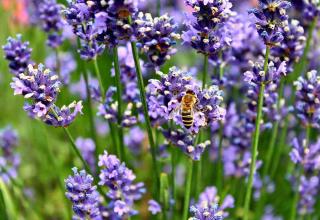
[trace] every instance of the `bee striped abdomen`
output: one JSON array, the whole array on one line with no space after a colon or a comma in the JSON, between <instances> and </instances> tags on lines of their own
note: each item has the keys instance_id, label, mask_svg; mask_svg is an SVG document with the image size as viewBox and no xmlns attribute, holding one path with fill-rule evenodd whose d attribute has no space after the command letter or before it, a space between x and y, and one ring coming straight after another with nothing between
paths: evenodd
<instances>
[{"instance_id":1,"label":"bee striped abdomen","mask_svg":"<svg viewBox=\"0 0 320 220\"><path fill-rule=\"evenodd\" d=\"M185 111L187 112L183 112L181 113L182 117L182 121L185 127L188 129L192 126L194 121L193 119L193 115L191 111Z\"/></svg>"}]
</instances>

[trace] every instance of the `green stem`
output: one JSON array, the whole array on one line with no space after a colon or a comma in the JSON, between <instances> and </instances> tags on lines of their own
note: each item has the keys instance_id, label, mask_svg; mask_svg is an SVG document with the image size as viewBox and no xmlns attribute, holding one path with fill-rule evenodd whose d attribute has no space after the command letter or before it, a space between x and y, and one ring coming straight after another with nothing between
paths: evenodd
<instances>
[{"instance_id":1,"label":"green stem","mask_svg":"<svg viewBox=\"0 0 320 220\"><path fill-rule=\"evenodd\" d=\"M191 188L192 179L193 165L193 160L189 158L188 159L187 173L186 186L184 199L184 203L183 216L182 220L186 220L188 219L189 207L190 200Z\"/></svg>"},{"instance_id":2,"label":"green stem","mask_svg":"<svg viewBox=\"0 0 320 220\"><path fill-rule=\"evenodd\" d=\"M102 101L104 101L105 93L104 85L103 82L99 68L98 63L96 58L94 59L93 59L95 71L98 79L99 81L99 85L101 86L99 86L102 99Z\"/></svg>"},{"instance_id":3,"label":"green stem","mask_svg":"<svg viewBox=\"0 0 320 220\"><path fill-rule=\"evenodd\" d=\"M223 125L220 121L219 136L219 144L218 149L217 172L217 183L218 191L221 192L223 183L223 177L224 179L223 173L223 169L222 152L223 135L224 127Z\"/></svg>"},{"instance_id":4,"label":"green stem","mask_svg":"<svg viewBox=\"0 0 320 220\"><path fill-rule=\"evenodd\" d=\"M253 182L253 179L256 167L256 161L258 152L258 148L260 131L260 125L262 117L262 110L264 97L265 85L263 82L260 87L258 102L258 106L255 124L255 130L252 143L251 162L250 167L250 171L247 189L245 197L244 211L244 215L243 220L248 220L249 218L249 211L251 198ZM270 47L266 46L266 52L264 66L264 72L267 73L268 69L268 63L270 51Z\"/></svg>"},{"instance_id":5,"label":"green stem","mask_svg":"<svg viewBox=\"0 0 320 220\"><path fill-rule=\"evenodd\" d=\"M132 51L134 59L136 70L138 80L138 84L140 93L141 102L142 102L145 121L148 134L148 137L151 150L152 161L154 173L156 177L155 176L156 182L156 190L159 186L160 182L160 176L159 168L157 163L156 154L156 148L155 144L151 125L149 116L147 103L146 100L146 95L144 83L140 64L139 56L136 44L136 42L131 42ZM131 24L131 20L130 18L130 22ZM156 198L157 199L158 195Z\"/></svg>"},{"instance_id":6,"label":"green stem","mask_svg":"<svg viewBox=\"0 0 320 220\"><path fill-rule=\"evenodd\" d=\"M119 142L120 152L117 153L120 153L119 157L122 161L126 161L125 158L124 144L123 135L123 130L121 125L122 121L122 91L120 71L119 61L118 54L118 49L119 48L115 47L113 49L113 57L115 73L116 82L117 92L117 96L118 112L118 116L117 120L118 124Z\"/></svg>"},{"instance_id":7,"label":"green stem","mask_svg":"<svg viewBox=\"0 0 320 220\"><path fill-rule=\"evenodd\" d=\"M161 11L161 0L157 0L157 17L160 17Z\"/></svg>"},{"instance_id":8,"label":"green stem","mask_svg":"<svg viewBox=\"0 0 320 220\"><path fill-rule=\"evenodd\" d=\"M202 89L204 89L206 85L207 78L208 72L208 55L205 55L204 57L204 61L203 68L204 68L202 79Z\"/></svg>"},{"instance_id":9,"label":"green stem","mask_svg":"<svg viewBox=\"0 0 320 220\"><path fill-rule=\"evenodd\" d=\"M294 220L296 219L297 207L299 200L300 193L299 191L299 187L301 183L301 177L303 174L303 169L299 169L298 177L297 182L298 183L295 190L294 198L292 204L290 215L290 220ZM309 144L310 139L311 127L310 125L307 125L306 132L306 145L303 147L307 148Z\"/></svg>"}]
</instances>

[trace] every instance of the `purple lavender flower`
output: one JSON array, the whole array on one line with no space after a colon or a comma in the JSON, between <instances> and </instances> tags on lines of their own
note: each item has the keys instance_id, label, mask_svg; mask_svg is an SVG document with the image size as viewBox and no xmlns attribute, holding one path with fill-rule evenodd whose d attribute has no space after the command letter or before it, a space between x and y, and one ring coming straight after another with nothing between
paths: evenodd
<instances>
[{"instance_id":1,"label":"purple lavender flower","mask_svg":"<svg viewBox=\"0 0 320 220\"><path fill-rule=\"evenodd\" d=\"M319 181L319 177L317 176L313 176L309 178L302 176L301 179L300 187L299 188L300 196L299 205L298 203L299 214L303 215L310 214L314 212L314 207L316 203L316 197L318 193Z\"/></svg>"},{"instance_id":2,"label":"purple lavender flower","mask_svg":"<svg viewBox=\"0 0 320 220\"><path fill-rule=\"evenodd\" d=\"M201 156L204 152L206 148L206 147L210 146L211 142L207 140L201 143L195 144L196 141L193 135L190 134L181 129L172 130L168 130L162 129L162 132L167 141L178 147L189 156L192 160L196 160L196 161L200 160Z\"/></svg>"},{"instance_id":3,"label":"purple lavender flower","mask_svg":"<svg viewBox=\"0 0 320 220\"><path fill-rule=\"evenodd\" d=\"M70 82L71 73L76 70L77 64L72 54L70 53L59 53L58 58L58 62L56 54L50 54L46 59L45 64L47 67L48 68L55 71L55 72L59 74L59 77L61 81L64 85L68 85Z\"/></svg>"},{"instance_id":4,"label":"purple lavender flower","mask_svg":"<svg viewBox=\"0 0 320 220\"><path fill-rule=\"evenodd\" d=\"M45 69L43 65L39 63L38 68L35 68L30 64L26 73L22 73L13 78L13 82L10 84L14 91L14 95L21 95L25 98L31 100L31 102L26 102L24 106L24 110L28 112L29 116L33 118L38 118L50 125L57 126L68 126L75 118L78 113L82 113L82 103L80 100L78 103L74 102L68 106L64 106L60 108L55 105L55 103L57 96L60 91L59 87L61 83L58 79L58 76L53 73L48 69Z\"/></svg>"},{"instance_id":5,"label":"purple lavender flower","mask_svg":"<svg viewBox=\"0 0 320 220\"><path fill-rule=\"evenodd\" d=\"M256 28L260 36L263 40L266 45L271 47L277 45L284 39L282 27L283 27L283 22L288 19L287 13L286 15L286 10L291 7L291 3L287 1L281 0L259 0L259 7L249 10L249 14L254 14L257 19L256 24Z\"/></svg>"},{"instance_id":6,"label":"purple lavender flower","mask_svg":"<svg viewBox=\"0 0 320 220\"><path fill-rule=\"evenodd\" d=\"M99 43L97 38L99 33L98 29L94 25L94 16L95 18L94 11L99 7L103 5L96 5L97 2L90 1L89 4L81 0L76 0L74 1L70 1L68 6L64 12L66 19L67 23L73 27L73 31L75 35L79 37L81 41L81 47L79 50L82 59L89 60L95 59L95 57L103 53L105 45Z\"/></svg>"},{"instance_id":7,"label":"purple lavender flower","mask_svg":"<svg viewBox=\"0 0 320 220\"><path fill-rule=\"evenodd\" d=\"M48 33L48 38L47 43L49 47L56 48L62 44L62 38L60 32L62 31L64 24L61 14L61 5L57 4L56 0L47 0L42 2L41 2L38 9L41 26L44 31Z\"/></svg>"},{"instance_id":8,"label":"purple lavender flower","mask_svg":"<svg viewBox=\"0 0 320 220\"><path fill-rule=\"evenodd\" d=\"M264 215L262 216L262 220L283 220L283 218L279 216L275 216L274 213L273 207L269 205L267 206L266 206Z\"/></svg>"},{"instance_id":9,"label":"purple lavender flower","mask_svg":"<svg viewBox=\"0 0 320 220\"><path fill-rule=\"evenodd\" d=\"M287 65L288 71L289 72L293 71L293 65L299 61L301 57L302 57L306 39L304 35L304 29L300 24L298 20L293 20L284 22L286 23L283 29L283 40L278 47L274 47L271 52L274 58L274 60L279 59L279 62L286 61Z\"/></svg>"},{"instance_id":10,"label":"purple lavender flower","mask_svg":"<svg viewBox=\"0 0 320 220\"><path fill-rule=\"evenodd\" d=\"M69 176L65 181L67 193L66 191L66 197L72 202L74 214L73 219L84 219L88 218L98 220L102 219L99 209L99 195L96 189L96 186L93 186L93 176L89 175L83 170L78 172L77 168L73 168L73 176Z\"/></svg>"},{"instance_id":11,"label":"purple lavender flower","mask_svg":"<svg viewBox=\"0 0 320 220\"><path fill-rule=\"evenodd\" d=\"M95 167L96 162L94 153L96 148L95 144L93 140L89 138L86 138L78 137L75 142L83 157L89 165L91 169L91 170L95 171L96 168Z\"/></svg>"},{"instance_id":12,"label":"purple lavender flower","mask_svg":"<svg viewBox=\"0 0 320 220\"><path fill-rule=\"evenodd\" d=\"M124 140L125 145L136 155L142 152L142 150L145 138L146 138L146 134L145 133L141 128L137 127L134 127L130 129L129 133L125 135Z\"/></svg>"},{"instance_id":13,"label":"purple lavender flower","mask_svg":"<svg viewBox=\"0 0 320 220\"><path fill-rule=\"evenodd\" d=\"M22 37L19 33L16 38L9 37L7 41L7 44L2 47L2 50L3 48L5 54L5 58L9 61L9 68L11 73L15 75L17 75L26 71L27 67L31 62L30 57L31 59L31 53L32 49L30 48L29 47L29 42L22 42Z\"/></svg>"},{"instance_id":14,"label":"purple lavender flower","mask_svg":"<svg viewBox=\"0 0 320 220\"><path fill-rule=\"evenodd\" d=\"M184 44L188 45L195 49L199 53L207 55L213 59L217 57L217 54L225 48L230 46L232 40L228 29L224 24L228 19L229 17L234 15L231 10L232 4L227 0L218 1L216 0L207 0L203 1L187 0L186 3L194 9L193 17L188 18L187 27L187 31L183 33L182 37Z\"/></svg>"},{"instance_id":15,"label":"purple lavender flower","mask_svg":"<svg viewBox=\"0 0 320 220\"><path fill-rule=\"evenodd\" d=\"M99 184L106 186L110 189L107 194L111 201L108 206L108 208L112 214L110 215L114 215L118 218L123 218L137 214L137 212L133 207L135 201L140 199L145 192L144 184L141 182L134 184L136 177L131 170L126 167L124 163L121 163L117 157L113 155L109 155L105 150L105 154L99 156L99 161L98 165L101 167L100 180Z\"/></svg>"},{"instance_id":16,"label":"purple lavender flower","mask_svg":"<svg viewBox=\"0 0 320 220\"><path fill-rule=\"evenodd\" d=\"M281 76L285 76L287 72L286 66L286 62L283 62L277 66L271 61L268 64L268 69L267 73L265 73L264 68L264 64L261 59L259 61L255 63L251 62L252 70L244 73L244 81L248 82L251 85L256 85L267 84L271 82L277 82L280 78Z\"/></svg>"},{"instance_id":17,"label":"purple lavender flower","mask_svg":"<svg viewBox=\"0 0 320 220\"><path fill-rule=\"evenodd\" d=\"M318 1L316 0L303 0L303 3L302 8L304 9L303 12L303 17L307 20L305 21L310 22L314 20L314 19L319 17L320 13L320 5Z\"/></svg>"},{"instance_id":18,"label":"purple lavender flower","mask_svg":"<svg viewBox=\"0 0 320 220\"><path fill-rule=\"evenodd\" d=\"M306 74L305 78L301 77L294 83L297 89L296 94L296 99L295 108L297 116L302 122L306 126L311 126L316 128L320 128L320 78L318 75L317 71L313 70Z\"/></svg>"},{"instance_id":19,"label":"purple lavender flower","mask_svg":"<svg viewBox=\"0 0 320 220\"><path fill-rule=\"evenodd\" d=\"M167 14L160 17L152 18L152 14L144 14L141 12L137 17L134 22L136 26L135 28L136 32L136 37L138 41L137 46L141 48L142 50L147 56L149 60L149 65L157 67L163 65L166 61L170 59L170 56L174 54L176 50L172 46L176 44L175 40L180 39L180 34L176 33L176 29L177 25L174 23L173 18L169 17Z\"/></svg>"},{"instance_id":20,"label":"purple lavender flower","mask_svg":"<svg viewBox=\"0 0 320 220\"><path fill-rule=\"evenodd\" d=\"M117 105L118 105L117 101L114 100L114 96L116 91L116 87L109 87L109 89L107 90L104 103L99 104L98 111L98 115L103 117L103 118L112 122L116 122L117 121L118 113L118 109ZM131 127L137 124L138 123L138 119L137 118L134 114L133 109L134 105L130 101L127 105L124 113L123 113L121 125L125 127Z\"/></svg>"},{"instance_id":21,"label":"purple lavender flower","mask_svg":"<svg viewBox=\"0 0 320 220\"><path fill-rule=\"evenodd\" d=\"M175 67L172 67L169 71L168 75L158 72L160 76L160 80L150 80L147 88L149 111L150 118L154 124L161 124L171 119L177 124L183 126L182 118L180 111L181 100L187 91L193 91L198 100L194 107L196 110L194 113L194 123L188 130L194 133L198 133L200 128L208 125L215 121L223 119L226 111L219 105L222 99L222 93L217 86L212 86L204 90L203 91L197 81L191 77L189 73L182 71Z\"/></svg>"},{"instance_id":22,"label":"purple lavender flower","mask_svg":"<svg viewBox=\"0 0 320 220\"><path fill-rule=\"evenodd\" d=\"M309 174L313 174L315 171L319 171L320 169L320 140L319 140L315 143L308 146L306 146L306 141L295 138L292 143L293 147L290 153L291 161L292 159L293 163L298 164L303 167L305 173Z\"/></svg>"},{"instance_id":23,"label":"purple lavender flower","mask_svg":"<svg viewBox=\"0 0 320 220\"><path fill-rule=\"evenodd\" d=\"M9 126L5 128L0 130L0 153L1 151L0 158L0 177L5 183L9 183L11 178L17 178L17 173L20 163L20 155L14 152L18 144L18 136L15 130L14 130Z\"/></svg>"},{"instance_id":24,"label":"purple lavender flower","mask_svg":"<svg viewBox=\"0 0 320 220\"><path fill-rule=\"evenodd\" d=\"M217 193L217 189L214 187L207 187L204 192L201 193L199 197L199 201L195 205L190 208L191 212L194 213L194 217L191 219L197 220L201 220L210 219L215 220L222 219L226 217L228 217L229 213L224 210L226 209L233 208L234 206L234 200L232 196L228 194L222 202L220 200L219 202L219 197ZM221 202L221 205L219 208L217 204Z\"/></svg>"},{"instance_id":25,"label":"purple lavender flower","mask_svg":"<svg viewBox=\"0 0 320 220\"><path fill-rule=\"evenodd\" d=\"M161 207L157 201L153 200L149 200L148 203L148 209L152 214L153 215L157 215L155 214L161 213L162 210Z\"/></svg>"}]
</instances>

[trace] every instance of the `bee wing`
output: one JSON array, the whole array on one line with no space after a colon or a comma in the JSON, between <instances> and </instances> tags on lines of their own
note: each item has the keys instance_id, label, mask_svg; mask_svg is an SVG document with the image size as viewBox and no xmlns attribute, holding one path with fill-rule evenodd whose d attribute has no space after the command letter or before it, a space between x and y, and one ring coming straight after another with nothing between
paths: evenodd
<instances>
[{"instance_id":1,"label":"bee wing","mask_svg":"<svg viewBox=\"0 0 320 220\"><path fill-rule=\"evenodd\" d=\"M171 110L171 111L169 115L169 119L173 119L174 117L175 116L179 114L181 110L181 103L179 103L176 107L175 109Z\"/></svg>"}]
</instances>

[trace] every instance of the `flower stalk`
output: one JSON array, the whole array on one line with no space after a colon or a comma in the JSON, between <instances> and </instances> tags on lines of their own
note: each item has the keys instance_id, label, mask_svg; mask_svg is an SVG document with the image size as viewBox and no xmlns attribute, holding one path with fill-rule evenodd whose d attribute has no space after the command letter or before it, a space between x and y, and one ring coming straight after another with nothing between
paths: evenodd
<instances>
[{"instance_id":1,"label":"flower stalk","mask_svg":"<svg viewBox=\"0 0 320 220\"><path fill-rule=\"evenodd\" d=\"M160 184L160 175L156 157L156 148L153 135L151 124L149 116L147 103L146 98L146 93L140 64L138 50L136 44L136 42L132 41L131 44L132 51L137 75L139 91L140 91L140 96L143 107L143 111L145 119L146 127L148 134L149 144L150 144L153 168L155 174L156 184L156 188L157 190ZM130 17L130 22L128 23L131 23L131 19ZM155 194L158 195L158 192Z\"/></svg>"},{"instance_id":2,"label":"flower stalk","mask_svg":"<svg viewBox=\"0 0 320 220\"><path fill-rule=\"evenodd\" d=\"M255 124L255 128L252 145L251 155L250 174L249 173L248 187L245 196L244 210L244 214L243 218L244 220L248 220L249 218L249 210L251 198L253 182L254 172L255 174L257 156L258 152L258 148L260 132L260 124L262 117L262 110L264 99L265 83L262 83L260 87L258 102L258 107L257 111ZM266 48L264 67L264 72L267 73L268 69L269 56L270 52L270 48L268 45Z\"/></svg>"},{"instance_id":3,"label":"flower stalk","mask_svg":"<svg viewBox=\"0 0 320 220\"><path fill-rule=\"evenodd\" d=\"M115 75L117 91L117 98L118 116L117 120L118 124L119 140L119 145L120 151L118 157L119 155L120 160L125 161L125 152L124 148L123 131L121 124L122 122L122 88L121 83L120 68L119 64L118 51L117 47L114 47L113 50L113 59L114 63Z\"/></svg>"},{"instance_id":4,"label":"flower stalk","mask_svg":"<svg viewBox=\"0 0 320 220\"><path fill-rule=\"evenodd\" d=\"M186 186L184 198L184 203L183 216L182 220L186 220L188 219L189 207L190 202L191 186L192 182L193 168L194 164L192 159L188 158L187 171Z\"/></svg>"}]
</instances>

